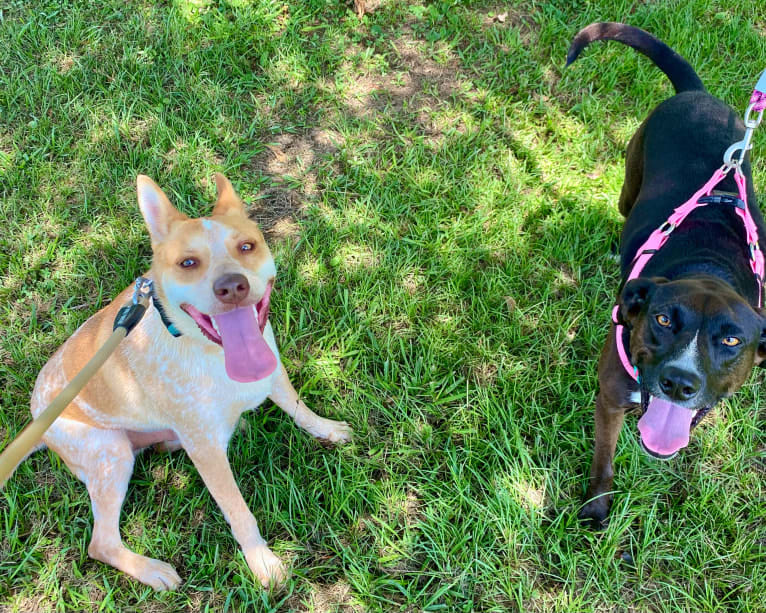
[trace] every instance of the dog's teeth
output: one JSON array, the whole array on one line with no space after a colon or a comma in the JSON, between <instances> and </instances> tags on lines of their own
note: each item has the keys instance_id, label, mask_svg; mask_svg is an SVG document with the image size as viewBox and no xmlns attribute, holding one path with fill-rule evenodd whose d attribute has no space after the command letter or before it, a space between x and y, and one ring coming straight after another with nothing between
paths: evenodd
<instances>
[{"instance_id":1,"label":"dog's teeth","mask_svg":"<svg viewBox=\"0 0 766 613\"><path fill-rule=\"evenodd\" d=\"M214 329L219 336L220 338L221 334L221 333L216 323L214 318L211 317L211 322Z\"/></svg>"},{"instance_id":2,"label":"dog's teeth","mask_svg":"<svg viewBox=\"0 0 766 613\"><path fill-rule=\"evenodd\" d=\"M257 319L258 315L257 304L252 306L252 309Z\"/></svg>"}]
</instances>

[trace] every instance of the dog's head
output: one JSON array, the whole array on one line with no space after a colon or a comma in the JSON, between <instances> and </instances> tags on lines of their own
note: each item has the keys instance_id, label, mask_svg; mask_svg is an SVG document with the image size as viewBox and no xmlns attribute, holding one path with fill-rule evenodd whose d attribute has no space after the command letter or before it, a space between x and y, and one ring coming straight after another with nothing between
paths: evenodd
<instances>
[{"instance_id":1,"label":"dog's head","mask_svg":"<svg viewBox=\"0 0 766 613\"><path fill-rule=\"evenodd\" d=\"M697 411L714 405L740 388L755 364L760 364L766 357L766 317L746 301L727 282L712 276L700 276L671 281L660 278L639 278L627 282L620 297L620 315L630 328L630 349L633 362L639 369L644 387L653 398L646 412L639 422L642 444L652 455L662 458L672 457L682 447L687 446L692 421Z\"/></svg>"},{"instance_id":2,"label":"dog's head","mask_svg":"<svg viewBox=\"0 0 766 613\"><path fill-rule=\"evenodd\" d=\"M216 174L217 201L210 217L191 219L176 209L158 186L145 175L137 178L138 203L150 234L153 252L152 275L156 293L170 320L183 335L223 347L227 372L230 378L243 382L259 380L271 374L276 367L276 358L262 336L268 317L270 295L276 271L274 260L257 225L247 217L244 206L231 184L222 174Z\"/></svg>"}]
</instances>

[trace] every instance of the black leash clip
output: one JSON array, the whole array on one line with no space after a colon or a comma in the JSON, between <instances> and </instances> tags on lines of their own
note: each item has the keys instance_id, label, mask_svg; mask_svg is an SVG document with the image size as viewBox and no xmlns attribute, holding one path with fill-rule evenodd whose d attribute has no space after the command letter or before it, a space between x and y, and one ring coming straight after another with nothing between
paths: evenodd
<instances>
[{"instance_id":1,"label":"black leash clip","mask_svg":"<svg viewBox=\"0 0 766 613\"><path fill-rule=\"evenodd\" d=\"M133 303L120 309L114 321L113 331L122 326L126 331L126 335L130 333L135 326L139 323L149 305L149 301L152 293L152 280L142 277L136 279L132 302Z\"/></svg>"}]
</instances>

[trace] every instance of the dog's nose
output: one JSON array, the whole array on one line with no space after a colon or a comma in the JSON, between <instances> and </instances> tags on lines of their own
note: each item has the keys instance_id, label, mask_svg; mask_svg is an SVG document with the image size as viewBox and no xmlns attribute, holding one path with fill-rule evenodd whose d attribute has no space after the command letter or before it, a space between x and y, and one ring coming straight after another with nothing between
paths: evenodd
<instances>
[{"instance_id":1,"label":"dog's nose","mask_svg":"<svg viewBox=\"0 0 766 613\"><path fill-rule=\"evenodd\" d=\"M213 285L213 290L216 297L222 302L229 304L236 304L240 302L248 296L250 289L249 283L247 279L244 275L237 273L224 274L216 280Z\"/></svg>"},{"instance_id":2,"label":"dog's nose","mask_svg":"<svg viewBox=\"0 0 766 613\"><path fill-rule=\"evenodd\" d=\"M694 373L670 366L664 369L660 375L659 381L659 385L662 391L669 397L675 400L682 401L687 401L694 397L700 389L702 383L700 378Z\"/></svg>"}]
</instances>

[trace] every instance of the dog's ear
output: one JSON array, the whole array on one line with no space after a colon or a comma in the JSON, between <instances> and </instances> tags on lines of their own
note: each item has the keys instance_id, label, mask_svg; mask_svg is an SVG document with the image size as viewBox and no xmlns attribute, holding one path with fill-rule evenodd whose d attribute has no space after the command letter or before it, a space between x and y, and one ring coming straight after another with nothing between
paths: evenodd
<instances>
[{"instance_id":1,"label":"dog's ear","mask_svg":"<svg viewBox=\"0 0 766 613\"><path fill-rule=\"evenodd\" d=\"M212 213L214 215L230 215L234 214L244 216L246 215L244 204L236 193L230 181L222 173L216 173L215 178L217 193L217 201Z\"/></svg>"},{"instance_id":2,"label":"dog's ear","mask_svg":"<svg viewBox=\"0 0 766 613\"><path fill-rule=\"evenodd\" d=\"M627 282L623 288L619 302L620 306L619 311L620 318L628 324L632 324L635 319L643 310L651 298L658 285L668 282L665 278L637 278Z\"/></svg>"},{"instance_id":3,"label":"dog's ear","mask_svg":"<svg viewBox=\"0 0 766 613\"><path fill-rule=\"evenodd\" d=\"M167 235L173 222L189 218L174 207L161 189L147 176L140 174L137 178L137 192L139 207L146 223L153 243L161 242Z\"/></svg>"}]
</instances>

